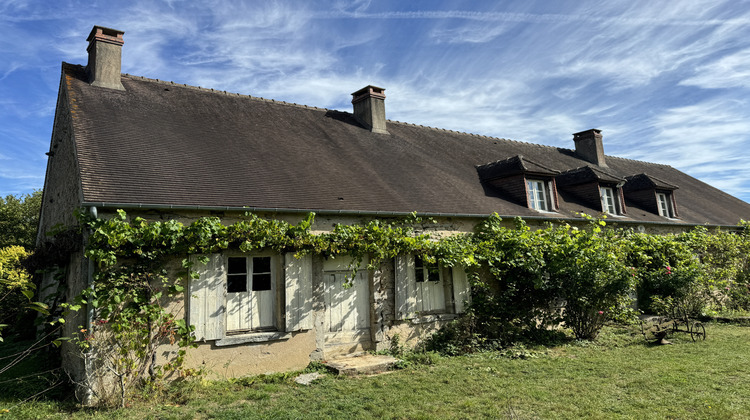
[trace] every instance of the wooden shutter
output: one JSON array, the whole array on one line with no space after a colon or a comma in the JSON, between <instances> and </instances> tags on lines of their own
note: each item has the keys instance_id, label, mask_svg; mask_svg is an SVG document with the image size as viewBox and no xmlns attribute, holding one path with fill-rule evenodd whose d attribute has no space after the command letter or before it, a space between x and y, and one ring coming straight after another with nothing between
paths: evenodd
<instances>
[{"instance_id":1,"label":"wooden shutter","mask_svg":"<svg viewBox=\"0 0 750 420\"><path fill-rule=\"evenodd\" d=\"M460 266L454 266L452 269L452 273L455 313L459 314L465 312L466 306L471 300L470 286L464 268Z\"/></svg>"},{"instance_id":2,"label":"wooden shutter","mask_svg":"<svg viewBox=\"0 0 750 420\"><path fill-rule=\"evenodd\" d=\"M294 253L287 253L285 256L285 298L286 332L312 329L313 325L312 314L312 255L305 255L298 259L294 257Z\"/></svg>"},{"instance_id":3,"label":"wooden shutter","mask_svg":"<svg viewBox=\"0 0 750 420\"><path fill-rule=\"evenodd\" d=\"M188 307L188 323L195 326L195 340L214 340L223 338L225 330L224 326L226 290L226 278L224 256L220 254L211 254L207 263L203 264L198 261L197 256L190 256L193 263L193 269L199 274L199 278L190 280L188 291L189 300Z\"/></svg>"},{"instance_id":4,"label":"wooden shutter","mask_svg":"<svg viewBox=\"0 0 750 420\"><path fill-rule=\"evenodd\" d=\"M416 307L416 291L415 274L414 259L413 255L398 255L395 260L395 276L396 302L395 315L396 319L407 319L415 317Z\"/></svg>"}]
</instances>

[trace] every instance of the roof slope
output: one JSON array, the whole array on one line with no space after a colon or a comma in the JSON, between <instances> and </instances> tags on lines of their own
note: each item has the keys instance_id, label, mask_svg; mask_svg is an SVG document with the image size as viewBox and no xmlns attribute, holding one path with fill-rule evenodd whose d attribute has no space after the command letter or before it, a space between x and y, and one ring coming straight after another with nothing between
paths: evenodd
<instances>
[{"instance_id":1,"label":"roof slope","mask_svg":"<svg viewBox=\"0 0 750 420\"><path fill-rule=\"evenodd\" d=\"M362 128L350 113L300 106L125 75L121 78L125 91L89 86L81 66L63 64L64 86L69 92L84 202L154 205L332 210L375 212L407 212L539 216L537 212L504 199L481 185L476 166L521 155L552 170L562 172L588 165L570 150L468 134L388 121L388 134L376 134ZM608 156L608 173L622 178L644 173L679 187L676 196L682 223L736 224L740 218L750 219L750 205L670 167ZM576 212L598 213L597 209L589 209L560 193L560 214L544 214L551 217L570 217ZM628 204L627 220L665 221L660 217Z\"/></svg>"}]
</instances>

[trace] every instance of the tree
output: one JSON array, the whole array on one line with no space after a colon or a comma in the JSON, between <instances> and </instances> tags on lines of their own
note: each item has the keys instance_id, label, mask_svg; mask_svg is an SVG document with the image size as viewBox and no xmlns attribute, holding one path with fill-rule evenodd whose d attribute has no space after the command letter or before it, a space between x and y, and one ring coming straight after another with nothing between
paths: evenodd
<instances>
[{"instance_id":1,"label":"tree","mask_svg":"<svg viewBox=\"0 0 750 420\"><path fill-rule=\"evenodd\" d=\"M42 198L42 192L37 190L32 193L21 196L8 195L4 199L0 196L0 331L4 327L15 324L20 314L24 313L27 309L46 310L45 306L37 302L32 302L35 287L29 275L23 266L23 261L28 258L32 249L34 248Z\"/></svg>"},{"instance_id":2,"label":"tree","mask_svg":"<svg viewBox=\"0 0 750 420\"><path fill-rule=\"evenodd\" d=\"M42 198L42 190L37 190L32 193L21 196L17 196L9 195L4 198L0 197L0 248L18 245L30 250L34 248Z\"/></svg>"}]
</instances>

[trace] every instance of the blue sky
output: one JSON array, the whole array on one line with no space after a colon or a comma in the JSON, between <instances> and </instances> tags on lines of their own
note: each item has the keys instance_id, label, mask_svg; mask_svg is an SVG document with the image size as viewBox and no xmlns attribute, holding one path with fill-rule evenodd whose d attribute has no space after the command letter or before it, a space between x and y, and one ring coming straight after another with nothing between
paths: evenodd
<instances>
[{"instance_id":1,"label":"blue sky","mask_svg":"<svg viewBox=\"0 0 750 420\"><path fill-rule=\"evenodd\" d=\"M26 193L42 188L62 61L86 65L86 38L94 24L125 30L122 69L126 73L322 107L351 111L350 93L370 83L387 89L386 111L389 119L573 149L572 133L592 128L602 129L606 154L668 164L750 202L750 7L749 1L526 1L200 1L53 1L0 0L0 196Z\"/></svg>"}]
</instances>

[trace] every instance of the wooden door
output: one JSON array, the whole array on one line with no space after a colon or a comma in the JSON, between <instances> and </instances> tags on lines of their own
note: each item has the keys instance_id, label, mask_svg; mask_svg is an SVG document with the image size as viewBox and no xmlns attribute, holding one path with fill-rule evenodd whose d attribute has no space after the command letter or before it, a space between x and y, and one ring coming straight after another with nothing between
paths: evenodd
<instances>
[{"instance_id":1,"label":"wooden door","mask_svg":"<svg viewBox=\"0 0 750 420\"><path fill-rule=\"evenodd\" d=\"M369 300L369 285L367 271L360 270L347 288L346 283L348 272L325 272L325 298L327 331L334 332L354 331L369 328L370 305Z\"/></svg>"}]
</instances>

